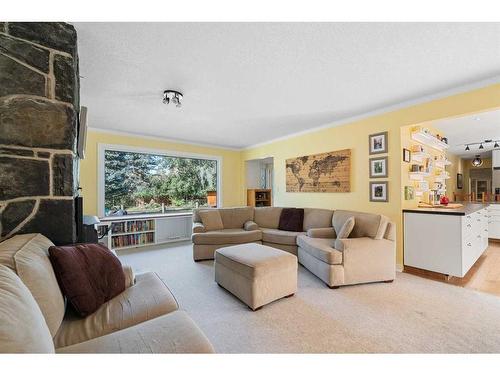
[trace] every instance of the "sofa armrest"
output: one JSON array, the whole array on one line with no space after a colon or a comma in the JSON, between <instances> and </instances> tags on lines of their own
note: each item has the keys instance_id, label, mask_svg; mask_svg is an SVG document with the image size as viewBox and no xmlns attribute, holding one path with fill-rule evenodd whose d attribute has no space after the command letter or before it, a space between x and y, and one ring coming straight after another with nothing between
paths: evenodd
<instances>
[{"instance_id":1,"label":"sofa armrest","mask_svg":"<svg viewBox=\"0 0 500 375\"><path fill-rule=\"evenodd\" d=\"M343 252L343 261L345 277L350 279L346 283L357 281L366 281L391 280L395 278L396 260L396 247L394 241L383 239L378 240L367 237L356 238L338 239L335 242L335 248Z\"/></svg>"},{"instance_id":2,"label":"sofa armrest","mask_svg":"<svg viewBox=\"0 0 500 375\"><path fill-rule=\"evenodd\" d=\"M122 265L122 267L125 277L125 288L128 288L134 285L135 283L135 275L133 270L131 266L127 265Z\"/></svg>"},{"instance_id":3,"label":"sofa armrest","mask_svg":"<svg viewBox=\"0 0 500 375\"><path fill-rule=\"evenodd\" d=\"M258 225L253 221L249 220L244 223L244 230L249 231L255 230L259 229Z\"/></svg>"},{"instance_id":4,"label":"sofa armrest","mask_svg":"<svg viewBox=\"0 0 500 375\"><path fill-rule=\"evenodd\" d=\"M192 231L194 233L204 233L206 231L204 225L200 222L193 222Z\"/></svg>"},{"instance_id":5,"label":"sofa armrest","mask_svg":"<svg viewBox=\"0 0 500 375\"><path fill-rule=\"evenodd\" d=\"M308 237L317 238L332 238L332 239L336 237L335 229L333 227L330 227L326 228L312 228L308 230L307 231L307 235Z\"/></svg>"}]
</instances>

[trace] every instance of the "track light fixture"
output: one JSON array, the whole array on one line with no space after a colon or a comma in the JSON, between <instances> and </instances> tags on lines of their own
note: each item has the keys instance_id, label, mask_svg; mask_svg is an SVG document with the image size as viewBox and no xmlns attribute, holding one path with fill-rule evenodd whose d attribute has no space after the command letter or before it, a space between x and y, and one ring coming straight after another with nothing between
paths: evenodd
<instances>
[{"instance_id":1,"label":"track light fixture","mask_svg":"<svg viewBox=\"0 0 500 375\"><path fill-rule=\"evenodd\" d=\"M465 151L470 151L470 147L475 145L479 145L478 148L480 150L484 150L485 148L485 144L488 148L488 144L493 143L494 143L493 148L498 148L500 147L499 142L500 144L500 140L496 140L489 139L482 141L478 142L465 144Z\"/></svg>"},{"instance_id":2,"label":"track light fixture","mask_svg":"<svg viewBox=\"0 0 500 375\"><path fill-rule=\"evenodd\" d=\"M182 105L183 94L175 90L165 90L163 93L163 103L168 105L170 102L174 104L175 104L176 107L181 107Z\"/></svg>"}]
</instances>

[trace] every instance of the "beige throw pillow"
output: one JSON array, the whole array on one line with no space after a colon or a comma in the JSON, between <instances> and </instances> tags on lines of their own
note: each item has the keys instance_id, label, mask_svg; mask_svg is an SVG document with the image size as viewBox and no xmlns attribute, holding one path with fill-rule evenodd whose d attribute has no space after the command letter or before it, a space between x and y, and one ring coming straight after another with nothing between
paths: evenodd
<instances>
[{"instance_id":1,"label":"beige throw pillow","mask_svg":"<svg viewBox=\"0 0 500 375\"><path fill-rule=\"evenodd\" d=\"M204 211L199 211L199 215L201 219L206 231L222 230L224 228L220 213L218 210L206 210Z\"/></svg>"},{"instance_id":2,"label":"beige throw pillow","mask_svg":"<svg viewBox=\"0 0 500 375\"><path fill-rule=\"evenodd\" d=\"M339 239L343 239L348 238L353 229L355 224L355 220L354 217L349 217L343 225L340 230L336 237Z\"/></svg>"}]
</instances>

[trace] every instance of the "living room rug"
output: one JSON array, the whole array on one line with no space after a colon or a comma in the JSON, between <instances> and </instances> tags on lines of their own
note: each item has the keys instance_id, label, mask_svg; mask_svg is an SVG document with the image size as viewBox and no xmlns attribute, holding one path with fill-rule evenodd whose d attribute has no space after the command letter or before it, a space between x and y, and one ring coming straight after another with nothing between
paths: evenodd
<instances>
[{"instance_id":1,"label":"living room rug","mask_svg":"<svg viewBox=\"0 0 500 375\"><path fill-rule=\"evenodd\" d=\"M276 301L254 312L236 298L215 283L213 261L193 262L190 242L146 249L117 251L121 261L132 266L136 273L154 271L161 277L178 300L181 309L187 311L209 338L218 353L481 353L500 352L500 297L399 272L393 284L379 283L342 287L333 291L303 267L299 266L298 291L293 297Z\"/></svg>"}]
</instances>

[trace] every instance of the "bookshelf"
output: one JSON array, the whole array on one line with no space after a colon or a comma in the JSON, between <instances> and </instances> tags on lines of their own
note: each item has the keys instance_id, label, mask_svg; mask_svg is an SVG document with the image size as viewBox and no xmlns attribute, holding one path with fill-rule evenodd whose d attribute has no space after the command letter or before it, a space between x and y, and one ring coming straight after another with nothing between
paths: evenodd
<instances>
[{"instance_id":1,"label":"bookshelf","mask_svg":"<svg viewBox=\"0 0 500 375\"><path fill-rule=\"evenodd\" d=\"M268 207L272 206L272 189L247 189L247 206L258 207Z\"/></svg>"},{"instance_id":2,"label":"bookshelf","mask_svg":"<svg viewBox=\"0 0 500 375\"><path fill-rule=\"evenodd\" d=\"M100 223L97 227L99 237L102 237L107 231L107 235L99 241L112 250L117 250L154 245L178 241L188 240L191 235L192 213L184 213L182 214L170 214L133 217L128 218L124 216L118 218L110 217L102 218Z\"/></svg>"}]
</instances>

